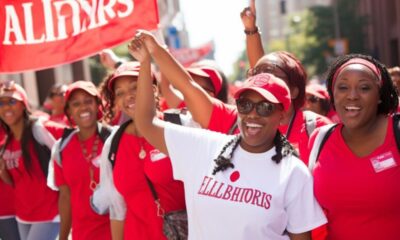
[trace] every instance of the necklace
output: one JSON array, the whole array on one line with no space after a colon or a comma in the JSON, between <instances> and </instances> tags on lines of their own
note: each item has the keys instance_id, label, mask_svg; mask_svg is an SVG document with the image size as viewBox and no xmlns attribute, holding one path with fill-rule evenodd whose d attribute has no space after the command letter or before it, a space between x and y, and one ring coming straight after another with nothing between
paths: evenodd
<instances>
[{"instance_id":1,"label":"necklace","mask_svg":"<svg viewBox=\"0 0 400 240\"><path fill-rule=\"evenodd\" d=\"M143 160L146 156L147 154L145 150L144 149L142 139L137 139L139 140L140 148L139 155L138 155L140 159L141 159Z\"/></svg>"},{"instance_id":2,"label":"necklace","mask_svg":"<svg viewBox=\"0 0 400 240\"><path fill-rule=\"evenodd\" d=\"M78 138L83 155L86 161L88 162L89 166L89 173L90 179L89 188L93 191L95 190L97 186L97 182L94 179L94 167L92 162L91 162L97 155L98 147L100 140L100 138L98 134L96 134L96 137L92 146L91 152L89 155L86 148L83 143L78 136Z\"/></svg>"}]
</instances>

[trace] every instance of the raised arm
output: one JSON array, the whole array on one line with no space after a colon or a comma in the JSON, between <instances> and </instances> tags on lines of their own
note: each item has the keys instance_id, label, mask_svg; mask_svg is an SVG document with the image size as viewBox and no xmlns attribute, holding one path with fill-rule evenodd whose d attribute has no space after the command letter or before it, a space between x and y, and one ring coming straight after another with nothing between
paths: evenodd
<instances>
[{"instance_id":1,"label":"raised arm","mask_svg":"<svg viewBox=\"0 0 400 240\"><path fill-rule=\"evenodd\" d=\"M247 55L250 65L250 67L254 67L257 62L264 54L264 49L263 49L261 36L257 26L256 25L256 15L255 0L251 0L249 7L244 8L240 14L246 36L246 47Z\"/></svg>"},{"instance_id":2,"label":"raised arm","mask_svg":"<svg viewBox=\"0 0 400 240\"><path fill-rule=\"evenodd\" d=\"M153 146L168 155L168 153L164 137L164 129L160 120L157 119L156 114L155 100L151 74L151 56L145 44L144 44L142 35L139 33L131 42L128 47L130 52L140 63L140 67L138 79L135 108L135 112L133 117L135 124L139 131L147 140Z\"/></svg>"},{"instance_id":3,"label":"raised arm","mask_svg":"<svg viewBox=\"0 0 400 240\"><path fill-rule=\"evenodd\" d=\"M184 100L182 94L177 90L172 87L169 81L164 75L165 74L160 73L159 82L160 90L163 97L166 100L168 107L173 108L178 108Z\"/></svg>"},{"instance_id":4,"label":"raised arm","mask_svg":"<svg viewBox=\"0 0 400 240\"><path fill-rule=\"evenodd\" d=\"M151 33L144 31L139 31L140 38L146 46L151 55L161 71L173 86L183 94L185 103L192 115L194 120L200 124L203 128L207 128L210 120L213 108L212 99L191 77L181 64L177 62L173 56L164 48L158 43Z\"/></svg>"}]
</instances>

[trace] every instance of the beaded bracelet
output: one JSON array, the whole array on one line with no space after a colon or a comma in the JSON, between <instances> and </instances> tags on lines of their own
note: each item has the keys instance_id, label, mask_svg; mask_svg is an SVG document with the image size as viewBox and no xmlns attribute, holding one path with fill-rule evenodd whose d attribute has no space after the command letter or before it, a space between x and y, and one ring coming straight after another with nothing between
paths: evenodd
<instances>
[{"instance_id":1,"label":"beaded bracelet","mask_svg":"<svg viewBox=\"0 0 400 240\"><path fill-rule=\"evenodd\" d=\"M244 32L247 36L248 35L260 34L259 28L257 26L252 30L246 30L245 28Z\"/></svg>"}]
</instances>

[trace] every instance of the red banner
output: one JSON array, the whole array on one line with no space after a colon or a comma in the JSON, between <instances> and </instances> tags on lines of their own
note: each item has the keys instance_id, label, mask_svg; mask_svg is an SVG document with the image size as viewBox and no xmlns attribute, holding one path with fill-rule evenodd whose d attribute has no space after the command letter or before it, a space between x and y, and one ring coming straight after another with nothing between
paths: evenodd
<instances>
[{"instance_id":1,"label":"red banner","mask_svg":"<svg viewBox=\"0 0 400 240\"><path fill-rule=\"evenodd\" d=\"M151 30L157 28L158 21L157 0L24 0L0 0L0 42L0 73L8 73L42 69L79 60L97 53L103 49L112 47L132 38L138 28Z\"/></svg>"},{"instance_id":2,"label":"red banner","mask_svg":"<svg viewBox=\"0 0 400 240\"><path fill-rule=\"evenodd\" d=\"M204 58L212 52L214 48L214 45L212 41L196 48L188 48L174 49L170 49L171 53L180 63L186 67L193 63L203 59Z\"/></svg>"}]
</instances>

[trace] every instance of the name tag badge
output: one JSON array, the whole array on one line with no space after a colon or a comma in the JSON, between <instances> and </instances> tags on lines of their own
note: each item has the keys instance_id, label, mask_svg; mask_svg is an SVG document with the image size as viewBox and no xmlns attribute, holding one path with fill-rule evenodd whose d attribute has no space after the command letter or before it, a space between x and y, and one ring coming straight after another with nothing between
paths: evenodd
<instances>
[{"instance_id":1,"label":"name tag badge","mask_svg":"<svg viewBox=\"0 0 400 240\"><path fill-rule=\"evenodd\" d=\"M166 155L158 150L159 149L155 149L151 151L150 154L150 158L152 162L155 162L166 158L168 156Z\"/></svg>"},{"instance_id":2,"label":"name tag badge","mask_svg":"<svg viewBox=\"0 0 400 240\"><path fill-rule=\"evenodd\" d=\"M397 166L397 164L395 160L394 159L392 152L387 152L385 153L380 155L376 157L370 159L374 169L376 173L382 172L383 171Z\"/></svg>"}]
</instances>

